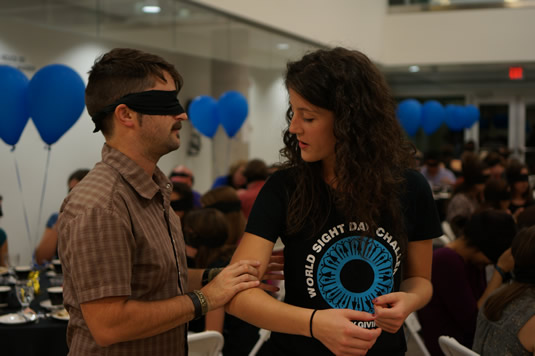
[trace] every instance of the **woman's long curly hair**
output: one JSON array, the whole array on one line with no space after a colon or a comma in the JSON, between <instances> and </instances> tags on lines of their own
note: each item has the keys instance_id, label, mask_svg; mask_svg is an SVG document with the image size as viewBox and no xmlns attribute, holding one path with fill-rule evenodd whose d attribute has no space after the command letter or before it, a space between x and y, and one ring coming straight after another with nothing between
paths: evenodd
<instances>
[{"instance_id":1,"label":"woman's long curly hair","mask_svg":"<svg viewBox=\"0 0 535 356\"><path fill-rule=\"evenodd\" d=\"M326 189L337 210L350 221L365 222L373 235L379 222L392 221L393 235L402 247L406 247L405 239L406 235L403 216L399 198L404 186L404 170L414 166L415 147L406 138L398 122L395 111L396 106L384 77L368 57L358 51L341 48L336 48L329 50L323 49L307 54L300 60L288 63L285 84L287 88L295 91L311 104L333 112L334 116L335 156L335 191ZM285 147L279 152L285 160L284 167L294 167L296 187L290 198L287 219L288 235L292 234L308 226L313 234L317 234L326 221L333 204L322 200L326 192L320 189L325 186L322 175L321 162L307 163L302 159L296 135L289 132L292 113L289 107L286 117L288 125L284 132L283 139Z\"/></svg>"}]
</instances>

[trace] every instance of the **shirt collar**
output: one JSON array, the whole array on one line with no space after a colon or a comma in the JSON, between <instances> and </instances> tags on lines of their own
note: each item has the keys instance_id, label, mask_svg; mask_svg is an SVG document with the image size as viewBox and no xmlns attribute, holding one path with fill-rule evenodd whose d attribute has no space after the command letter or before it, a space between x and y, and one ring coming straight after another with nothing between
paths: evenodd
<instances>
[{"instance_id":1,"label":"shirt collar","mask_svg":"<svg viewBox=\"0 0 535 356\"><path fill-rule=\"evenodd\" d=\"M152 199L158 191L161 191L165 198L169 200L170 193L172 189L172 184L162 171L156 166L152 177L149 177L145 171L135 162L118 150L110 146L105 143L102 149L102 158L103 162L116 170L136 191L141 197L148 199Z\"/></svg>"}]
</instances>

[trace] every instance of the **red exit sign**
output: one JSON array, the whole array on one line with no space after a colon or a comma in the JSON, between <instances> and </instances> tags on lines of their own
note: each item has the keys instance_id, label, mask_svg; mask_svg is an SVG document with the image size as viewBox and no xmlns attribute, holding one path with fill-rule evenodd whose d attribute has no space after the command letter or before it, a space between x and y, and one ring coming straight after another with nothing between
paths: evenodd
<instances>
[{"instance_id":1,"label":"red exit sign","mask_svg":"<svg viewBox=\"0 0 535 356\"><path fill-rule=\"evenodd\" d=\"M519 80L523 79L523 68L521 67L510 67L509 70L509 78L512 80Z\"/></svg>"}]
</instances>

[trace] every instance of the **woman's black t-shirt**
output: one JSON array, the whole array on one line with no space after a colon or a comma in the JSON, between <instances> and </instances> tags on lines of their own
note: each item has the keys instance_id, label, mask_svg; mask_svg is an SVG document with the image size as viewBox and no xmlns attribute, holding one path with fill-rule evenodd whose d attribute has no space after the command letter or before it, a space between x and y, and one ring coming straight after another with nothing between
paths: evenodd
<instances>
[{"instance_id":1,"label":"woman's black t-shirt","mask_svg":"<svg viewBox=\"0 0 535 356\"><path fill-rule=\"evenodd\" d=\"M312 237L306 228L290 237L285 234L288 202L295 185L290 170L282 170L274 173L265 184L256 200L248 220L246 231L274 242L280 237L284 245L285 303L312 309L345 308L374 313L372 300L378 296L399 291L401 281L402 253L388 225L380 225L372 233L364 221L346 221L336 210L332 209L320 233ZM409 169L406 174L406 190L400 198L405 220L408 241L431 239L442 235L439 218L429 185L421 174ZM318 341L307 337L277 333L272 333L268 342L271 349L279 355L331 355L332 353ZM402 354L407 350L402 327L397 333L391 334L383 331L368 355L385 355ZM375 322L354 321L358 325L365 328L375 328ZM326 200L316 204L329 204Z\"/></svg>"}]
</instances>

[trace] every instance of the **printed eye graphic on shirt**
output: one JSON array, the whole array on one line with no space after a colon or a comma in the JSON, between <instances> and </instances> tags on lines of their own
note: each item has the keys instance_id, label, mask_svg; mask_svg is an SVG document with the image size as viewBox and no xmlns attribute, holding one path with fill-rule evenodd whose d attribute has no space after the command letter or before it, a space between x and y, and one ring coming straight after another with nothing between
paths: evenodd
<instances>
[{"instance_id":1,"label":"printed eye graphic on shirt","mask_svg":"<svg viewBox=\"0 0 535 356\"><path fill-rule=\"evenodd\" d=\"M358 236L349 236L333 244L325 253L319 262L317 274L317 285L322 296L331 307L339 309L345 308L373 313L374 309L372 301L377 296L390 293L393 288L393 281L392 274L394 265L392 256L385 246L379 242L366 237Z\"/></svg>"},{"instance_id":2,"label":"printed eye graphic on shirt","mask_svg":"<svg viewBox=\"0 0 535 356\"><path fill-rule=\"evenodd\" d=\"M345 224L338 225L322 235L312 247L314 253L310 253L306 258L305 272L308 294L310 298L321 296L330 307L340 309L345 308L373 313L374 309L372 300L378 296L390 293L394 290L394 275L399 268L401 256L399 247L390 234L380 227L376 231L376 238L363 236L362 231L367 231L367 226L363 224L349 223L346 229ZM342 236L352 232L350 236Z\"/></svg>"}]
</instances>

